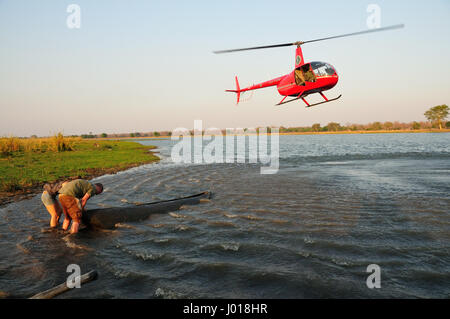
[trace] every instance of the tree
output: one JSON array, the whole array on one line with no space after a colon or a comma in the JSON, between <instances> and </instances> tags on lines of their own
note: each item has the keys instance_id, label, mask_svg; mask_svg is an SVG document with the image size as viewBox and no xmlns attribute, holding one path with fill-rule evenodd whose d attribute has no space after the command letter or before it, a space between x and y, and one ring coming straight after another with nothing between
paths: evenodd
<instances>
[{"instance_id":1,"label":"tree","mask_svg":"<svg viewBox=\"0 0 450 319\"><path fill-rule=\"evenodd\" d=\"M371 129L375 131L378 131L382 129L382 124L379 122L375 122L371 125Z\"/></svg>"},{"instance_id":2,"label":"tree","mask_svg":"<svg viewBox=\"0 0 450 319\"><path fill-rule=\"evenodd\" d=\"M421 128L421 124L415 121L414 121L412 125L413 130L419 130Z\"/></svg>"},{"instance_id":3,"label":"tree","mask_svg":"<svg viewBox=\"0 0 450 319\"><path fill-rule=\"evenodd\" d=\"M155 132L152 134L156 137L159 137L160 135L160 133L159 132Z\"/></svg>"},{"instance_id":4,"label":"tree","mask_svg":"<svg viewBox=\"0 0 450 319\"><path fill-rule=\"evenodd\" d=\"M383 123L384 129L388 130L392 130L393 128L393 123L388 121L389 122L385 122L384 125Z\"/></svg>"},{"instance_id":5,"label":"tree","mask_svg":"<svg viewBox=\"0 0 450 319\"><path fill-rule=\"evenodd\" d=\"M330 123L329 122L327 126L328 130L329 131L338 131L340 127L340 124L339 123L331 122Z\"/></svg>"},{"instance_id":6,"label":"tree","mask_svg":"<svg viewBox=\"0 0 450 319\"><path fill-rule=\"evenodd\" d=\"M439 105L429 109L429 110L424 113L425 117L431 122L437 122L439 126L439 129L442 129L442 121L446 119L448 115L449 111L449 107L446 105Z\"/></svg>"},{"instance_id":7,"label":"tree","mask_svg":"<svg viewBox=\"0 0 450 319\"><path fill-rule=\"evenodd\" d=\"M321 125L318 123L312 125L312 130L315 132L319 132L321 128Z\"/></svg>"},{"instance_id":8,"label":"tree","mask_svg":"<svg viewBox=\"0 0 450 319\"><path fill-rule=\"evenodd\" d=\"M102 138L106 138L107 136L107 134L106 133L102 133L101 136Z\"/></svg>"}]
</instances>

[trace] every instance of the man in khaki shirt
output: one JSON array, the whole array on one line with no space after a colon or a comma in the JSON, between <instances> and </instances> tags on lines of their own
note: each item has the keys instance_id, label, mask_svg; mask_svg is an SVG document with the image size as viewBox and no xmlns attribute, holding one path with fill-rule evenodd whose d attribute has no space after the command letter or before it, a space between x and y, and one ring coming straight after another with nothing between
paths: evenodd
<instances>
[{"instance_id":1,"label":"man in khaki shirt","mask_svg":"<svg viewBox=\"0 0 450 319\"><path fill-rule=\"evenodd\" d=\"M77 233L81 222L82 213L89 198L90 198L103 192L103 185L99 183L93 184L86 180L78 179L66 183L59 191L59 201L61 204L65 217L63 224L63 229L67 230L72 221L71 233Z\"/></svg>"}]
</instances>

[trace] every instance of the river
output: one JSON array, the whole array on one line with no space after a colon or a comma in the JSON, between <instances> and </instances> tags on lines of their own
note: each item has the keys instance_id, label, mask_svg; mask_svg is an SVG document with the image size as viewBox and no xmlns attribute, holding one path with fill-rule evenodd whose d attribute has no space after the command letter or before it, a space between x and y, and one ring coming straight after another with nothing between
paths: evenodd
<instances>
[{"instance_id":1,"label":"river","mask_svg":"<svg viewBox=\"0 0 450 319\"><path fill-rule=\"evenodd\" d=\"M47 229L49 216L40 200L40 196L0 207L0 290L12 297L23 298L65 281L67 264L79 264L83 273L95 268L99 274L98 280L60 296L64 298L433 298L450 298L450 134L418 134L280 135L280 159L278 173L269 175L261 174L260 165L245 163L211 164L176 164L171 161L171 148L174 143L169 140L141 140L145 144L156 145L162 158L160 163L146 165L95 179L105 185L104 193L90 200L87 208L130 205L126 202L147 202L192 194L209 189L213 194L211 201L168 214L151 216L147 221L117 225L116 229L99 231L85 230L74 236ZM377 264L381 270L381 288L369 289L366 284L367 265Z\"/></svg>"}]
</instances>

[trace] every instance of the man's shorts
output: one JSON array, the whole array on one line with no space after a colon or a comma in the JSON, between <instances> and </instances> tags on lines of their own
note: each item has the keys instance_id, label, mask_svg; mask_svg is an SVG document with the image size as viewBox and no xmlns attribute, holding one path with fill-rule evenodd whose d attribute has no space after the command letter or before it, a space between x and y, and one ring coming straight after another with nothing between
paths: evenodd
<instances>
[{"instance_id":1,"label":"man's shorts","mask_svg":"<svg viewBox=\"0 0 450 319\"><path fill-rule=\"evenodd\" d=\"M63 211L64 213L66 218L71 219L75 222L81 223L82 212L80 203L78 199L72 196L60 194L59 196L59 200L61 204L63 207ZM65 215L67 210L67 214L70 216Z\"/></svg>"},{"instance_id":2,"label":"man's shorts","mask_svg":"<svg viewBox=\"0 0 450 319\"><path fill-rule=\"evenodd\" d=\"M47 206L51 206L56 204L56 198L51 196L47 191L44 191L42 194L41 199L44 205Z\"/></svg>"}]
</instances>

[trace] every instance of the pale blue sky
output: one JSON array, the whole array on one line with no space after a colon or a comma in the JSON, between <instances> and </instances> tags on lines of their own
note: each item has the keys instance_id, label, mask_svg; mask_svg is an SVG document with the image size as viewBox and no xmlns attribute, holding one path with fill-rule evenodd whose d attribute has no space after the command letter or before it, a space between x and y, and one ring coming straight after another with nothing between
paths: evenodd
<instances>
[{"instance_id":1,"label":"pale blue sky","mask_svg":"<svg viewBox=\"0 0 450 319\"><path fill-rule=\"evenodd\" d=\"M424 120L423 112L431 106L450 103L450 41L450 0L414 1L230 1L164 1L48 0L44 1L0 0L0 135L48 135L61 130L66 134L134 132L138 131L171 130L177 127L192 128L194 119L202 119L205 127L247 127L267 125L299 126L334 121L342 123L365 123L375 121L401 121ZM406 23L406 29L304 45L303 50L306 61L325 61L331 63L339 73L340 83L327 94L331 97L344 94L340 101L305 110L303 103L290 103L283 107L274 107L282 98L274 87L255 92L250 101L235 106L235 95L223 91L234 88L234 76L238 75L242 87L291 72L294 65L294 47L223 55L212 55L213 50L298 41L357 31L366 29L367 7L371 2L381 6L381 26ZM71 2L81 6L81 29L68 29L66 8Z\"/></svg>"}]
</instances>

